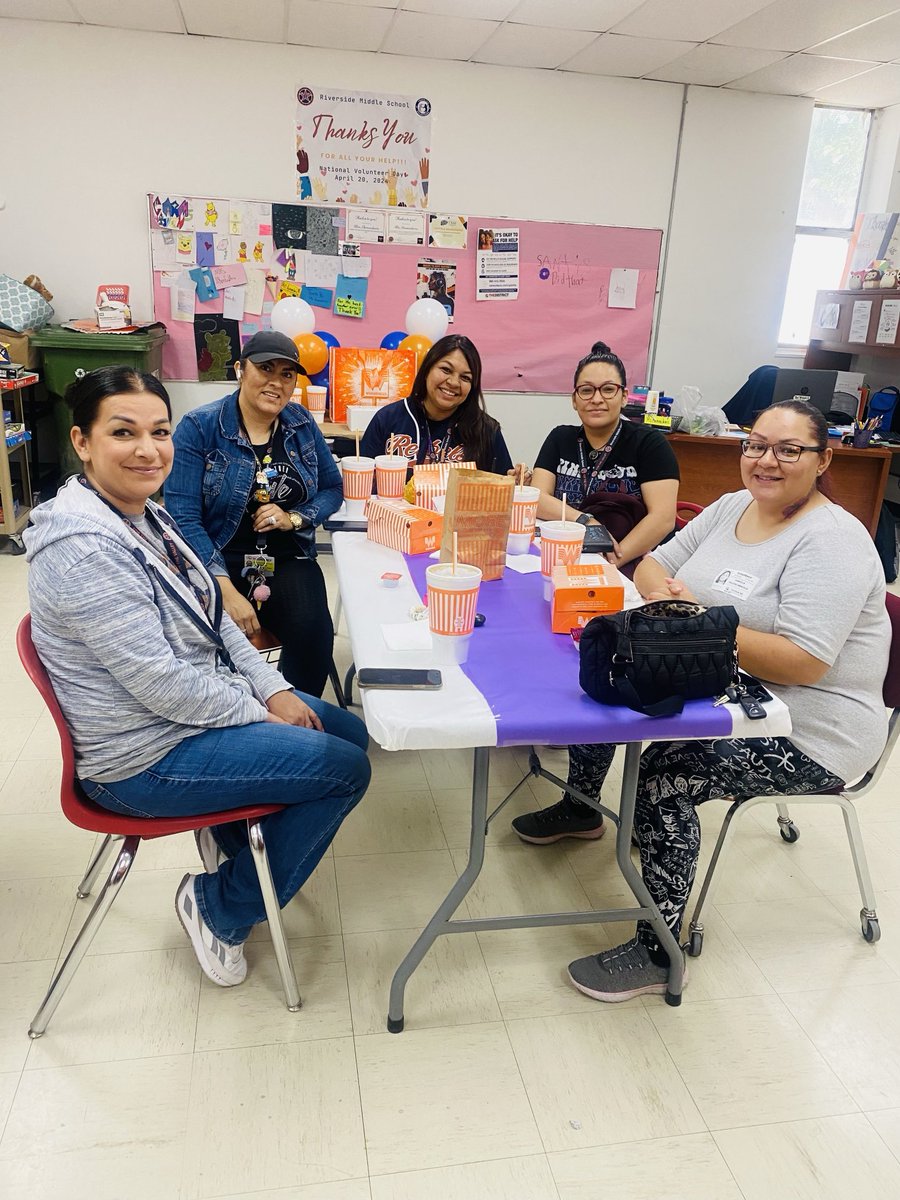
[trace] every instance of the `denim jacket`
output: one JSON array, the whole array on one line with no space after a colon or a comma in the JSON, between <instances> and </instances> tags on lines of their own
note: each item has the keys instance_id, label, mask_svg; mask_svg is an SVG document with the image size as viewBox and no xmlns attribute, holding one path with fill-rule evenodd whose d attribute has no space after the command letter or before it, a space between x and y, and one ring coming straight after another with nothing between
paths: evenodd
<instances>
[{"instance_id":1,"label":"denim jacket","mask_svg":"<svg viewBox=\"0 0 900 1200\"><path fill-rule=\"evenodd\" d=\"M165 486L165 504L183 533L213 574L228 575L222 552L235 535L248 502L255 479L256 465L254 453L239 427L236 391L228 396L190 411L180 420L174 434L175 454L173 468ZM285 450L307 489L308 500L296 509L311 525L294 535L299 555L316 557L314 527L335 512L343 501L341 476L323 436L308 413L298 405L288 404L280 415Z\"/></svg>"}]
</instances>

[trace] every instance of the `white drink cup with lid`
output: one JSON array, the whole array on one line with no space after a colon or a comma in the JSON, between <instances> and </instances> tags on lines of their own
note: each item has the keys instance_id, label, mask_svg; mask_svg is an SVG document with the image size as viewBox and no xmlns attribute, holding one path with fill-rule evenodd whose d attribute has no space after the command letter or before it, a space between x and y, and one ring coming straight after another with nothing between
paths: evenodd
<instances>
[{"instance_id":1,"label":"white drink cup with lid","mask_svg":"<svg viewBox=\"0 0 900 1200\"><path fill-rule=\"evenodd\" d=\"M365 515L365 505L371 494L376 461L368 457L345 456L341 461L341 468L346 516L350 519L362 519Z\"/></svg>"},{"instance_id":2,"label":"white drink cup with lid","mask_svg":"<svg viewBox=\"0 0 900 1200\"><path fill-rule=\"evenodd\" d=\"M552 598L552 571L555 566L575 564L579 561L582 551L585 532L585 526L576 521L542 521L541 534L541 571L544 581L544 598L549 602Z\"/></svg>"},{"instance_id":3,"label":"white drink cup with lid","mask_svg":"<svg viewBox=\"0 0 900 1200\"><path fill-rule=\"evenodd\" d=\"M518 486L514 489L510 529L507 546L507 552L514 555L527 553L534 536L538 504L541 493L538 488L530 486Z\"/></svg>"},{"instance_id":4,"label":"white drink cup with lid","mask_svg":"<svg viewBox=\"0 0 900 1200\"><path fill-rule=\"evenodd\" d=\"M403 497L409 461L405 456L384 454L375 457L375 476L377 495L383 498L398 499Z\"/></svg>"},{"instance_id":5,"label":"white drink cup with lid","mask_svg":"<svg viewBox=\"0 0 900 1200\"><path fill-rule=\"evenodd\" d=\"M437 563L426 568L429 621L436 661L442 664L461 664L467 662L482 574L481 568L462 563Z\"/></svg>"}]
</instances>

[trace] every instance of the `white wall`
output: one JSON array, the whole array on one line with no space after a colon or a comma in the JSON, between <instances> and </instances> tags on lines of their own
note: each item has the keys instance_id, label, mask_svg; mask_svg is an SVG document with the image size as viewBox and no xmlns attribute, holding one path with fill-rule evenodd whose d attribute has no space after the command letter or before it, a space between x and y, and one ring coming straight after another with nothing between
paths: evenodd
<instances>
[{"instance_id":1,"label":"white wall","mask_svg":"<svg viewBox=\"0 0 900 1200\"><path fill-rule=\"evenodd\" d=\"M0 19L6 96L28 96L4 131L4 158L24 169L3 172L0 247L2 270L19 277L36 271L55 294L58 319L90 314L97 282L131 283L136 317L151 315L145 196L152 189L292 200L293 94L302 80L429 95L434 107L431 197L435 208L519 217L667 228L684 90L679 85L105 29ZM654 382L670 391L697 381L712 394L731 395L753 365L772 359L788 263L809 119L810 102L690 87ZM488 399L503 425L515 457L532 458L547 429L571 411L565 398L505 395ZM218 385L173 386L179 411L219 393Z\"/></svg>"}]
</instances>

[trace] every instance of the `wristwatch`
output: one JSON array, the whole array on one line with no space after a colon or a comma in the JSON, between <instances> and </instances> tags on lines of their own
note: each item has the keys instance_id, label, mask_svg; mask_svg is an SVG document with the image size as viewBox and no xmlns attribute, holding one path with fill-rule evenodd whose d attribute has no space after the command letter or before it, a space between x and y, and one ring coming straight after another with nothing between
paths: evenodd
<instances>
[{"instance_id":1,"label":"wristwatch","mask_svg":"<svg viewBox=\"0 0 900 1200\"><path fill-rule=\"evenodd\" d=\"M588 526L592 518L589 514L581 513L575 518L575 522L583 525Z\"/></svg>"},{"instance_id":2,"label":"wristwatch","mask_svg":"<svg viewBox=\"0 0 900 1200\"><path fill-rule=\"evenodd\" d=\"M304 527L305 522L303 516L297 512L291 511L288 514L294 532L300 532Z\"/></svg>"}]
</instances>

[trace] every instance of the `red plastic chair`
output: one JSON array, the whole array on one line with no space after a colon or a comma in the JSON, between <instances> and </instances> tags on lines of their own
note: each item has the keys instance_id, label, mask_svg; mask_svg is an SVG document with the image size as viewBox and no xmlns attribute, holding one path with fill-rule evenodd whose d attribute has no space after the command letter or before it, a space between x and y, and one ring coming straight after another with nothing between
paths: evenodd
<instances>
[{"instance_id":1,"label":"red plastic chair","mask_svg":"<svg viewBox=\"0 0 900 1200\"><path fill-rule=\"evenodd\" d=\"M703 506L688 502L679 500L676 504L676 519L675 528L676 532L682 529L695 516L703 512Z\"/></svg>"},{"instance_id":2,"label":"red plastic chair","mask_svg":"<svg viewBox=\"0 0 900 1200\"><path fill-rule=\"evenodd\" d=\"M302 1004L288 949L265 846L260 818L282 810L282 805L257 805L192 816L140 818L114 813L91 802L84 793L75 774L74 752L71 737L51 682L32 642L30 613L25 615L17 630L16 645L23 666L40 693L55 722L60 740L63 761L60 794L63 813L74 826L106 835L76 891L80 900L88 897L111 848L119 842L114 864L102 889L62 965L57 972L29 1029L31 1039L42 1036L85 954L130 871L141 841L199 829L211 825L247 820L249 844L254 858L288 1010L297 1012Z\"/></svg>"},{"instance_id":3,"label":"red plastic chair","mask_svg":"<svg viewBox=\"0 0 900 1200\"><path fill-rule=\"evenodd\" d=\"M787 803L837 804L841 809L861 896L860 922L862 935L867 942L874 943L880 939L880 926L875 907L876 901L855 804L875 786L883 772L900 734L900 597L887 592L886 605L891 624L891 644L887 671L883 685L883 700L890 713L886 745L878 760L859 781L832 792L811 794L756 797L731 804L724 820L689 927L689 939L685 947L689 955L696 957L702 953L704 929L701 916L704 905L710 897L714 874L721 861L737 816L759 803L775 803L777 808L779 832L784 841L791 844L799 839L800 833L790 816Z\"/></svg>"}]
</instances>

